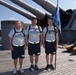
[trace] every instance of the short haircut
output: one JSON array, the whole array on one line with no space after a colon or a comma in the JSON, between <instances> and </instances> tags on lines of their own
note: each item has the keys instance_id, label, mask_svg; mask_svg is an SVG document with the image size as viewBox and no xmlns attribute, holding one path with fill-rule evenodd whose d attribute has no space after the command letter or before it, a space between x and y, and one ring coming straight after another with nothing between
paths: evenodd
<instances>
[{"instance_id":1,"label":"short haircut","mask_svg":"<svg viewBox=\"0 0 76 75\"><path fill-rule=\"evenodd\" d=\"M19 20L17 20L16 23L18 22L22 22Z\"/></svg>"},{"instance_id":2,"label":"short haircut","mask_svg":"<svg viewBox=\"0 0 76 75\"><path fill-rule=\"evenodd\" d=\"M37 21L37 18L36 17L32 17L32 19L30 20L36 19Z\"/></svg>"},{"instance_id":3,"label":"short haircut","mask_svg":"<svg viewBox=\"0 0 76 75\"><path fill-rule=\"evenodd\" d=\"M52 21L52 17L48 17L48 21L49 20L51 19Z\"/></svg>"}]
</instances>

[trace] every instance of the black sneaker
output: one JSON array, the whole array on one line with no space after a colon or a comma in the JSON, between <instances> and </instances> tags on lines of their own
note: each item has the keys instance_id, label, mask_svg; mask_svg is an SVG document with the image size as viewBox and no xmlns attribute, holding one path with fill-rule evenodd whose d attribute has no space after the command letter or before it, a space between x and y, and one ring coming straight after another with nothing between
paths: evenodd
<instances>
[{"instance_id":1,"label":"black sneaker","mask_svg":"<svg viewBox=\"0 0 76 75\"><path fill-rule=\"evenodd\" d=\"M34 66L32 64L29 69L30 71L34 71Z\"/></svg>"},{"instance_id":2,"label":"black sneaker","mask_svg":"<svg viewBox=\"0 0 76 75\"><path fill-rule=\"evenodd\" d=\"M49 65L48 64L45 68L47 71L49 69Z\"/></svg>"},{"instance_id":3,"label":"black sneaker","mask_svg":"<svg viewBox=\"0 0 76 75\"><path fill-rule=\"evenodd\" d=\"M56 69L52 66L54 65L50 65L50 69L54 70Z\"/></svg>"},{"instance_id":4,"label":"black sneaker","mask_svg":"<svg viewBox=\"0 0 76 75\"><path fill-rule=\"evenodd\" d=\"M38 66L36 65L35 64L35 69L36 71L39 70Z\"/></svg>"}]
</instances>

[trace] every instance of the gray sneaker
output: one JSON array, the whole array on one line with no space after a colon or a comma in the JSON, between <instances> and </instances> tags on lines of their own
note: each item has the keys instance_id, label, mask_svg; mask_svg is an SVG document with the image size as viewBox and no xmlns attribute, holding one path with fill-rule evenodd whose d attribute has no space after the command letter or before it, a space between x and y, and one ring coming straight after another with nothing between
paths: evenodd
<instances>
[{"instance_id":1,"label":"gray sneaker","mask_svg":"<svg viewBox=\"0 0 76 75\"><path fill-rule=\"evenodd\" d=\"M14 68L13 73L14 74L18 73L17 72L17 68Z\"/></svg>"},{"instance_id":2,"label":"gray sneaker","mask_svg":"<svg viewBox=\"0 0 76 75\"><path fill-rule=\"evenodd\" d=\"M20 73L24 73L24 70L21 68L19 69Z\"/></svg>"}]
</instances>

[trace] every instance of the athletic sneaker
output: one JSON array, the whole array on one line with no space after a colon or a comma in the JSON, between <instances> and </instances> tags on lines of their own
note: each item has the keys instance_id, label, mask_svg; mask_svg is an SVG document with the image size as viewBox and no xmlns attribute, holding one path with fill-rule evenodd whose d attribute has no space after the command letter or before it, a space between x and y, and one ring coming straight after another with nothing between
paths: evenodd
<instances>
[{"instance_id":1,"label":"athletic sneaker","mask_svg":"<svg viewBox=\"0 0 76 75\"><path fill-rule=\"evenodd\" d=\"M17 73L17 69L15 68L14 67L13 74L16 74Z\"/></svg>"},{"instance_id":2,"label":"athletic sneaker","mask_svg":"<svg viewBox=\"0 0 76 75\"><path fill-rule=\"evenodd\" d=\"M51 63L50 68L50 69L55 70L55 69Z\"/></svg>"},{"instance_id":3,"label":"athletic sneaker","mask_svg":"<svg viewBox=\"0 0 76 75\"><path fill-rule=\"evenodd\" d=\"M47 70L51 67L48 65L44 68Z\"/></svg>"},{"instance_id":4,"label":"athletic sneaker","mask_svg":"<svg viewBox=\"0 0 76 75\"><path fill-rule=\"evenodd\" d=\"M32 64L29 69L30 71L34 71L34 66Z\"/></svg>"},{"instance_id":5,"label":"athletic sneaker","mask_svg":"<svg viewBox=\"0 0 76 75\"><path fill-rule=\"evenodd\" d=\"M36 65L35 64L35 69L36 71L39 70L38 66Z\"/></svg>"},{"instance_id":6,"label":"athletic sneaker","mask_svg":"<svg viewBox=\"0 0 76 75\"><path fill-rule=\"evenodd\" d=\"M19 69L20 73L24 73L24 70L21 68Z\"/></svg>"}]
</instances>

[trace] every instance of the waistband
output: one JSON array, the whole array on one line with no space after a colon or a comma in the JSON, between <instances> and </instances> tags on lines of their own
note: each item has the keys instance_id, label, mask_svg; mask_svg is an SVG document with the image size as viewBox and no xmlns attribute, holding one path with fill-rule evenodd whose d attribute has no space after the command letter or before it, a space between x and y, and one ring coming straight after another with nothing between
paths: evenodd
<instances>
[{"instance_id":1,"label":"waistband","mask_svg":"<svg viewBox=\"0 0 76 75\"><path fill-rule=\"evenodd\" d=\"M45 40L48 42L55 42L55 40Z\"/></svg>"},{"instance_id":2,"label":"waistband","mask_svg":"<svg viewBox=\"0 0 76 75\"><path fill-rule=\"evenodd\" d=\"M20 45L13 44L13 46L19 47L24 46L24 44Z\"/></svg>"},{"instance_id":3,"label":"waistband","mask_svg":"<svg viewBox=\"0 0 76 75\"><path fill-rule=\"evenodd\" d=\"M34 42L29 41L29 43L34 44L38 44L39 42L40 41Z\"/></svg>"}]
</instances>

